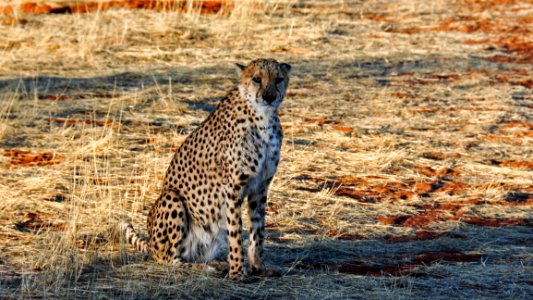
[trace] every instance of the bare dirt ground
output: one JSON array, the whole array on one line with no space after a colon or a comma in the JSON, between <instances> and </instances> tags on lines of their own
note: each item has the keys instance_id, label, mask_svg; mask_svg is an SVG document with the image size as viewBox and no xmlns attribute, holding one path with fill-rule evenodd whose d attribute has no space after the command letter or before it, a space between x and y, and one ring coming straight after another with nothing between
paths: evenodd
<instances>
[{"instance_id":1,"label":"bare dirt ground","mask_svg":"<svg viewBox=\"0 0 533 300\"><path fill-rule=\"evenodd\" d=\"M526 0L388 1L309 1L246 1L231 3L154 5L141 1L117 1L104 7L88 1L2 1L0 9L0 116L0 299L38 298L311 299L339 298L526 299L533 298L533 1ZM109 231L120 219L129 219L141 233L173 151L216 105L218 100L236 81L235 62L245 63L256 57L272 57L293 65L291 89L281 109L285 137L280 168L271 188L267 220L268 234L265 253L267 266L282 270L279 278L254 278L254 283L237 283L221 278L147 262L110 236Z\"/></svg>"}]
</instances>

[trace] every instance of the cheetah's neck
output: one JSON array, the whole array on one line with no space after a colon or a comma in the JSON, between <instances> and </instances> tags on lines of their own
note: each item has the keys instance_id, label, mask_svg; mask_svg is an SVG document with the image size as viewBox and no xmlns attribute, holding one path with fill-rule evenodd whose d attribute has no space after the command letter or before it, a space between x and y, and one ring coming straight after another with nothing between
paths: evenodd
<instances>
[{"instance_id":1,"label":"cheetah's neck","mask_svg":"<svg viewBox=\"0 0 533 300\"><path fill-rule=\"evenodd\" d=\"M257 115L262 117L260 123L264 123L256 125L267 127L269 123L269 119L270 120L278 114L277 109L279 108L276 106L262 104L257 98L255 94L249 92L241 85L239 85L238 88L240 98L245 101L248 105Z\"/></svg>"}]
</instances>

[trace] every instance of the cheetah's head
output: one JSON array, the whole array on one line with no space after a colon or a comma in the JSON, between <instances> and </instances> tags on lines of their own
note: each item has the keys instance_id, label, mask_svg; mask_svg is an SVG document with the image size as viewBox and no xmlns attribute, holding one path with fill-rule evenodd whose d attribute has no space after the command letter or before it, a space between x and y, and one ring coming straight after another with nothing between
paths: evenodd
<instances>
[{"instance_id":1,"label":"cheetah's head","mask_svg":"<svg viewBox=\"0 0 533 300\"><path fill-rule=\"evenodd\" d=\"M289 74L292 67L286 63L280 63L273 59L258 59L251 62L246 66L238 64L236 65L240 70L240 80L239 89L242 96L255 104L256 103L262 106L277 108L283 99L287 90L289 81Z\"/></svg>"}]
</instances>

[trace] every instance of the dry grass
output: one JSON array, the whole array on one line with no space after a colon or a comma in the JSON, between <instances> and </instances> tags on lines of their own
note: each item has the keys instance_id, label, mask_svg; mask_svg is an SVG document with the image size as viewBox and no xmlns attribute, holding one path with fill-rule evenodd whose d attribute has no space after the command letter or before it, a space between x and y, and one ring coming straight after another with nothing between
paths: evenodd
<instances>
[{"instance_id":1,"label":"dry grass","mask_svg":"<svg viewBox=\"0 0 533 300\"><path fill-rule=\"evenodd\" d=\"M299 298L466 298L530 299L533 294L533 233L532 229L533 171L532 25L533 3L529 1L352 1L244 1L235 11L211 15L188 12L118 9L82 14L19 14L13 26L0 25L0 276L0 298ZM218 99L237 79L232 64L259 57L273 57L294 65L290 93L281 109L285 138L280 169L273 183L268 211L266 265L279 268L284 274L281 278L260 278L248 285L147 262L112 239L107 230L125 217L142 230L173 151L215 106Z\"/></svg>"}]
</instances>

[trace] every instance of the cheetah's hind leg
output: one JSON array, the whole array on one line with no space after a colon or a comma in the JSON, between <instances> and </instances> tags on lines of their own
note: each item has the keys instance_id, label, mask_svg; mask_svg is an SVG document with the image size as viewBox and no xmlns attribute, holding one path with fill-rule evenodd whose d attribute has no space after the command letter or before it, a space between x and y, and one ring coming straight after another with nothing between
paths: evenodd
<instances>
[{"instance_id":1,"label":"cheetah's hind leg","mask_svg":"<svg viewBox=\"0 0 533 300\"><path fill-rule=\"evenodd\" d=\"M191 234L189 215L186 204L187 199L178 191L171 189L165 189L161 194L149 218L149 222L150 240L154 258L161 263L168 263L182 269L187 269L200 272L204 272L210 275L220 275L224 274L224 268L223 264L189 262L190 258L195 256L193 252L196 247L191 248L190 240L195 238Z\"/></svg>"}]
</instances>

